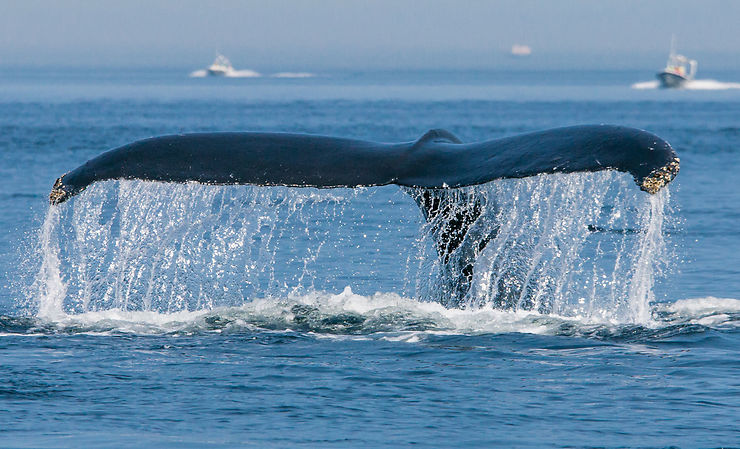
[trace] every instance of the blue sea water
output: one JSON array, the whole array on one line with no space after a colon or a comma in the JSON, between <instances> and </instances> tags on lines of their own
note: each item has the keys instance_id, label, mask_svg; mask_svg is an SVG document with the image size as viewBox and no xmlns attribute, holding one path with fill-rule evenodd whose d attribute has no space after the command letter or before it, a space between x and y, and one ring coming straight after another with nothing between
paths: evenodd
<instances>
[{"instance_id":1,"label":"blue sea water","mask_svg":"<svg viewBox=\"0 0 740 449\"><path fill-rule=\"evenodd\" d=\"M740 446L740 328L740 180L740 73L718 73L688 90L651 89L649 72L413 72L320 73L308 78L188 78L188 70L143 70L3 69L0 73L0 293L0 447L736 447ZM613 123L647 129L670 141L681 158L681 172L667 190L651 199L622 174L555 175L492 183L475 189L500 203L504 229L476 265L475 300L454 309L440 305L439 267L421 215L411 198L396 187L331 190L155 184L132 181L101 182L61 207L48 208L47 196L54 179L104 150L152 135L205 131L292 131L383 141L410 141L432 128L445 128L469 142L546 128L586 123ZM505 307L493 300L502 280L511 282L519 300Z\"/></svg>"}]
</instances>

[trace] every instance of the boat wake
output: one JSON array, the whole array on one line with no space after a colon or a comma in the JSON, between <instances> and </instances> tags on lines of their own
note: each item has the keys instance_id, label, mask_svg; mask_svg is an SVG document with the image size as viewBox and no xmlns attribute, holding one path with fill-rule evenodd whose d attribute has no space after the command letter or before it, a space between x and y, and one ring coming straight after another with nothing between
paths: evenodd
<instances>
[{"instance_id":1,"label":"boat wake","mask_svg":"<svg viewBox=\"0 0 740 449\"><path fill-rule=\"evenodd\" d=\"M260 78L264 76L260 73L255 71L246 69L247 70L232 70L224 73L221 77L232 78ZM272 78L293 79L299 79L312 78L316 76L315 74L307 72L279 72L274 74L266 75ZM197 70L190 73L190 78L204 78L211 77L206 70Z\"/></svg>"},{"instance_id":2,"label":"boat wake","mask_svg":"<svg viewBox=\"0 0 740 449\"><path fill-rule=\"evenodd\" d=\"M740 83L732 82L724 82L708 79L687 80L684 85L679 89L688 90L719 90L740 89ZM642 90L655 89L659 89L660 85L659 81L648 81L635 83L631 85L632 89Z\"/></svg>"},{"instance_id":3,"label":"boat wake","mask_svg":"<svg viewBox=\"0 0 740 449\"><path fill-rule=\"evenodd\" d=\"M245 69L243 70L231 70L226 72L219 77L234 78L258 78L263 76L260 73L252 70ZM191 72L189 76L192 78L202 78L211 77L206 70L198 70Z\"/></svg>"},{"instance_id":4,"label":"boat wake","mask_svg":"<svg viewBox=\"0 0 740 449\"><path fill-rule=\"evenodd\" d=\"M271 77L276 78L311 78L316 76L315 74L308 72L280 72L271 75Z\"/></svg>"}]
</instances>

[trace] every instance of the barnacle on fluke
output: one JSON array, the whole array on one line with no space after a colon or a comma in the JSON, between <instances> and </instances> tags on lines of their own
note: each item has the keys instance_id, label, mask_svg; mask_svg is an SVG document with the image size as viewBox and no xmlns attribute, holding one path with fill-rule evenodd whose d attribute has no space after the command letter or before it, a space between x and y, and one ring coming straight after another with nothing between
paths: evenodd
<instances>
[{"instance_id":1,"label":"barnacle on fluke","mask_svg":"<svg viewBox=\"0 0 740 449\"><path fill-rule=\"evenodd\" d=\"M65 201L69 198L70 194L65 190L63 182L64 175L61 175L55 182L49 196L49 200L50 204L57 204L61 203Z\"/></svg>"},{"instance_id":2,"label":"barnacle on fluke","mask_svg":"<svg viewBox=\"0 0 740 449\"><path fill-rule=\"evenodd\" d=\"M656 169L652 172L639 183L641 189L651 194L655 194L662 188L672 181L678 173L680 168L680 159L676 156L671 162L660 168Z\"/></svg>"}]
</instances>

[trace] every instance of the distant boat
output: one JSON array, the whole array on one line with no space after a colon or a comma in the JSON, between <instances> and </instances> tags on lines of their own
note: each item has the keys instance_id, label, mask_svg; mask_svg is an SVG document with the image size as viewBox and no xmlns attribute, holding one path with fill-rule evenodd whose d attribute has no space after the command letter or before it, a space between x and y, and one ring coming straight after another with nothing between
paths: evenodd
<instances>
[{"instance_id":1,"label":"distant boat","mask_svg":"<svg viewBox=\"0 0 740 449\"><path fill-rule=\"evenodd\" d=\"M230 61L224 56L219 53L216 58L212 64L207 68L208 75L215 76L225 76L235 71L232 66Z\"/></svg>"},{"instance_id":2,"label":"distant boat","mask_svg":"<svg viewBox=\"0 0 740 449\"><path fill-rule=\"evenodd\" d=\"M512 46L511 51L511 55L514 56L519 57L523 57L531 55L532 51L530 47L526 45L516 44Z\"/></svg>"},{"instance_id":3,"label":"distant boat","mask_svg":"<svg viewBox=\"0 0 740 449\"><path fill-rule=\"evenodd\" d=\"M668 60L665 68L656 75L663 88L679 88L685 85L686 82L693 79L697 70L697 61L689 59L682 55L676 53L675 48L675 38L671 39L671 48Z\"/></svg>"}]
</instances>

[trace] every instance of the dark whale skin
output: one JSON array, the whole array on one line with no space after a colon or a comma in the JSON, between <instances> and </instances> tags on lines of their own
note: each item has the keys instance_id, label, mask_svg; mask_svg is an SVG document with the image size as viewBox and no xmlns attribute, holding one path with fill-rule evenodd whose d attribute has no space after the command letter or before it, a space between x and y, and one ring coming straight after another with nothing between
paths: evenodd
<instances>
[{"instance_id":1,"label":"dark whale skin","mask_svg":"<svg viewBox=\"0 0 740 449\"><path fill-rule=\"evenodd\" d=\"M641 190L654 193L673 179L678 172L679 161L669 143L653 134L639 129L609 125L583 125L541 131L475 143L463 143L445 130L431 130L417 141L401 143L383 143L306 134L245 132L203 133L161 136L137 141L105 152L59 178L50 195L51 204L62 203L95 182L116 179L134 179L177 183L194 182L219 185L242 184L328 188L370 186L393 184L421 189L447 189L480 184L503 178L520 178L547 173L591 172L610 169L631 173Z\"/></svg>"}]
</instances>

